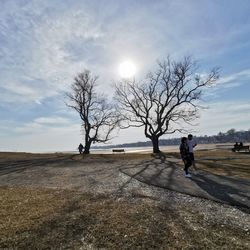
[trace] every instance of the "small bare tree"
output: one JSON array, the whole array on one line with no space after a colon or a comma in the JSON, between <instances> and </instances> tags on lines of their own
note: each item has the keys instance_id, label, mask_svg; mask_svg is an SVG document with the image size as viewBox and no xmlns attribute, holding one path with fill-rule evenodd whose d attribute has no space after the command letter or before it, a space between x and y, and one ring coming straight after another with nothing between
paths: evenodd
<instances>
[{"instance_id":1,"label":"small bare tree","mask_svg":"<svg viewBox=\"0 0 250 250\"><path fill-rule=\"evenodd\" d=\"M96 91L96 84L98 77L96 76L92 76L91 71L86 70L82 73L78 74L75 78L73 83L71 87L71 91L66 94L69 100L68 106L72 108L78 112L82 121L82 126L84 134L85 144L84 153L89 155L91 144L97 142L106 142L111 139L111 134L119 124L119 115L112 104L108 103L107 98L103 95L98 95Z\"/></svg>"},{"instance_id":2,"label":"small bare tree","mask_svg":"<svg viewBox=\"0 0 250 250\"><path fill-rule=\"evenodd\" d=\"M219 77L219 73L218 68L214 69L206 76L202 76L196 73L197 69L196 63L189 57L185 57L182 61L177 62L173 61L169 58L163 62L159 62L157 68L153 73L149 73L144 82L140 84L132 80L125 80L115 85L115 97L118 102L118 106L124 121L123 128L132 127L144 127L144 135L152 141L153 149L153 153L159 153L159 138L163 135L173 133L177 131L183 132L183 123L189 123L197 117L199 108L198 102L201 98L202 90L206 87L213 85Z\"/></svg>"}]
</instances>

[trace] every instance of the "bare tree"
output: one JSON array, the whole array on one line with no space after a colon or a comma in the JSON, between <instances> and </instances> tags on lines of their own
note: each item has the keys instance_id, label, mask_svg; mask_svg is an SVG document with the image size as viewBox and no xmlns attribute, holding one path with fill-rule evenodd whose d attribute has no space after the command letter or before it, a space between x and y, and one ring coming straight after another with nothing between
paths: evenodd
<instances>
[{"instance_id":1,"label":"bare tree","mask_svg":"<svg viewBox=\"0 0 250 250\"><path fill-rule=\"evenodd\" d=\"M89 155L91 144L97 142L106 142L111 139L111 134L115 129L119 123L119 115L112 104L108 103L107 98L103 95L98 95L96 91L97 84L96 84L98 77L96 76L92 76L91 71L86 70L82 73L78 74L75 78L73 83L71 87L71 91L66 94L69 100L68 106L72 108L78 112L82 121L82 126L84 134L85 144L84 153Z\"/></svg>"},{"instance_id":2,"label":"bare tree","mask_svg":"<svg viewBox=\"0 0 250 250\"><path fill-rule=\"evenodd\" d=\"M201 107L198 102L201 98L202 92L204 88L215 84L219 77L219 72L218 68L213 69L208 75L202 76L196 73L198 68L195 62L189 56L178 62L172 61L169 57L167 60L158 63L157 68L153 73L149 73L143 83L138 83L133 80L125 80L115 85L115 97L118 102L118 106L124 121L123 128L132 127L144 127L144 135L152 141L153 149L153 153L159 153L159 138L163 135L173 133L177 131L183 132L183 125L192 121L198 117L198 111Z\"/></svg>"}]
</instances>

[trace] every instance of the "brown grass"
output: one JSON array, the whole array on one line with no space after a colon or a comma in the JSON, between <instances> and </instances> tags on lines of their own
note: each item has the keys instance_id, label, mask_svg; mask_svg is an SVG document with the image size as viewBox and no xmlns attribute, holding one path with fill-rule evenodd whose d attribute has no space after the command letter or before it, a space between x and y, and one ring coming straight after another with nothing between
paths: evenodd
<instances>
[{"instance_id":1,"label":"brown grass","mask_svg":"<svg viewBox=\"0 0 250 250\"><path fill-rule=\"evenodd\" d=\"M243 178L250 179L250 153L246 153L242 152L238 153L232 152L229 150L218 150L214 151L208 150L196 150L195 153L196 164L198 169L207 171L211 173L216 174L227 176L235 176ZM168 153L168 156L179 157L179 153Z\"/></svg>"},{"instance_id":2,"label":"brown grass","mask_svg":"<svg viewBox=\"0 0 250 250\"><path fill-rule=\"evenodd\" d=\"M0 152L0 161L3 160L13 160L11 161L18 160L29 160L38 159L57 158L62 157L68 158L70 155L73 159L77 160L84 159L93 159L103 157L101 158L108 159L116 159L120 160L133 159L142 159L149 158L151 157L151 153L129 153L99 154L94 154L84 155L65 153L51 153L45 154L41 153L41 154L37 153L33 153L15 152Z\"/></svg>"},{"instance_id":3,"label":"brown grass","mask_svg":"<svg viewBox=\"0 0 250 250\"><path fill-rule=\"evenodd\" d=\"M173 204L166 202L162 202L138 195L133 198L123 197L116 197L105 195L96 195L66 190L60 190L40 188L14 187L0 187L0 249L98 249L102 248L109 249L249 249L249 233L243 229L229 224L223 225L217 220L208 220L206 214L195 210L191 205ZM218 174L250 178L250 155L234 153L227 151L219 150L217 151L196 151L197 167L203 170ZM0 158L13 160L61 157L69 157L63 154L38 154L0 153ZM119 160L152 158L151 154L135 154L122 154L102 155L103 158ZM100 155L90 155L85 157L91 159L100 158ZM166 156L179 157L179 153L167 153ZM79 155L71 155L76 159L82 159Z\"/></svg>"},{"instance_id":4,"label":"brown grass","mask_svg":"<svg viewBox=\"0 0 250 250\"><path fill-rule=\"evenodd\" d=\"M247 249L247 244L249 244L248 235L244 230L230 226L224 226L216 221L207 221L204 214L199 214L190 207L177 207L172 204L158 202L142 197L131 199L120 197L113 198L109 196L101 195L94 196L90 194L84 194L71 191L64 191L44 189L18 188L1 187L0 192L1 201L0 214L0 248L15 249L81 249L103 248L108 249L169 249L173 248L198 249Z\"/></svg>"}]
</instances>

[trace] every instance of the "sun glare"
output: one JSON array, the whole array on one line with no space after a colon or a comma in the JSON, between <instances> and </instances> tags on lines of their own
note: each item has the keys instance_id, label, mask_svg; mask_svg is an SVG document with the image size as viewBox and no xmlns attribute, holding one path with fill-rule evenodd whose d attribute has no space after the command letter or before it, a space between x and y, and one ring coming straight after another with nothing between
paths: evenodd
<instances>
[{"instance_id":1,"label":"sun glare","mask_svg":"<svg viewBox=\"0 0 250 250\"><path fill-rule=\"evenodd\" d=\"M134 63L131 61L126 61L122 62L119 66L119 73L122 78L130 78L134 76L136 71L136 67Z\"/></svg>"}]
</instances>

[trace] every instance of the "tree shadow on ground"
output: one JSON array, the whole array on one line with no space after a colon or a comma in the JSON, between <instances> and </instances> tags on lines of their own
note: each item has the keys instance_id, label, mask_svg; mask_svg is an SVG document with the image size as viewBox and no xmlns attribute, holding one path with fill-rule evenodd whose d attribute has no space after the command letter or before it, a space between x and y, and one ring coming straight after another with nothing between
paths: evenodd
<instances>
[{"instance_id":1,"label":"tree shadow on ground","mask_svg":"<svg viewBox=\"0 0 250 250\"><path fill-rule=\"evenodd\" d=\"M245 180L236 180L232 178L222 177L224 176L219 176L219 178L220 182L216 181L209 177L205 175L201 174L197 174L196 176L192 178L192 181L197 184L200 188L207 192L214 200L231 205L236 206L237 206L242 210L249 213L249 207L250 209L249 202L249 195L246 193L250 193L250 188L248 192L245 189L248 186L249 189L249 181ZM226 184L225 182L227 182L230 181L237 185L240 188L236 188L231 185ZM235 195L240 199L236 199L231 196ZM242 185L242 189L244 188L244 192L241 191L240 185Z\"/></svg>"},{"instance_id":2,"label":"tree shadow on ground","mask_svg":"<svg viewBox=\"0 0 250 250\"><path fill-rule=\"evenodd\" d=\"M203 171L196 175L191 179L185 179L184 177L178 178L182 172L178 163L167 160L165 155L161 154L156 156L149 160L145 160L138 163L129 163L128 165L119 167L120 172L121 172L130 178L120 186L120 191L127 187L132 181L134 179L149 185L167 189L194 196L213 200L219 202L237 206L242 210L249 213L249 197L246 191L250 185L248 180L238 178L221 176L219 175L209 174Z\"/></svg>"},{"instance_id":3,"label":"tree shadow on ground","mask_svg":"<svg viewBox=\"0 0 250 250\"><path fill-rule=\"evenodd\" d=\"M82 215L81 213L76 213L82 208L80 204L79 198L77 199L73 198L66 202L65 206L64 206L54 213L49 216L41 223L39 221L37 222L39 226L35 227L31 227L29 230L25 229L16 232L16 238L14 239L11 238L4 241L0 242L0 248L7 249L11 248L16 249L49 249L54 248L71 249L75 249L73 245L75 240L78 244L79 249L80 247L81 239L86 232L86 228L87 228L89 224L93 223L94 219L89 216L88 217L88 213Z\"/></svg>"},{"instance_id":4,"label":"tree shadow on ground","mask_svg":"<svg viewBox=\"0 0 250 250\"><path fill-rule=\"evenodd\" d=\"M129 185L133 179L135 179L146 184L155 186L162 187L163 180L165 184L171 186L176 169L179 168L176 164L166 159L166 155L163 153L159 153L161 154L152 155L152 159L140 161L139 163L130 163L125 166L119 166L119 171L124 174L128 176L129 178L126 182L121 185L119 191L121 191Z\"/></svg>"},{"instance_id":5,"label":"tree shadow on ground","mask_svg":"<svg viewBox=\"0 0 250 250\"><path fill-rule=\"evenodd\" d=\"M2 176L14 173L20 173L27 170L42 167L48 167L59 168L68 167L73 168L71 167L79 166L77 164L84 164L84 155L83 155L79 157L79 154L69 155L71 154L67 155L54 155L50 157L33 158L25 159L4 159L0 161L0 176ZM106 163L112 163L115 161L113 160L100 158L99 161L101 163L105 162ZM86 162L89 163L88 160L87 158ZM97 162L97 159L95 159L95 162ZM72 162L76 163L76 164L72 164Z\"/></svg>"},{"instance_id":6,"label":"tree shadow on ground","mask_svg":"<svg viewBox=\"0 0 250 250\"><path fill-rule=\"evenodd\" d=\"M78 194L75 198L73 193L71 198L67 197L67 201L63 207L59 208L57 212L48 217L36 227L21 230L16 232L15 237L0 241L0 247L4 249L52 249L90 249L94 248L99 249L163 249L169 245L173 247L189 245L194 246L198 244L201 237L199 233L193 229L189 222L185 220L183 215L167 201L159 207L151 206L146 203L142 206L143 200L131 203L131 202L115 200L105 196L97 196L93 198L91 194L87 195ZM176 239L176 230L178 230L178 241L169 242L168 239ZM124 235L131 235L128 240ZM197 235L197 237L189 237L193 236Z\"/></svg>"},{"instance_id":7,"label":"tree shadow on ground","mask_svg":"<svg viewBox=\"0 0 250 250\"><path fill-rule=\"evenodd\" d=\"M55 156L57 157L45 158L37 159L17 160L5 160L0 162L0 176L7 175L13 173L20 173L28 169L34 168L37 167L42 167L48 165L58 164L59 161L68 159L68 157L62 156Z\"/></svg>"},{"instance_id":8,"label":"tree shadow on ground","mask_svg":"<svg viewBox=\"0 0 250 250\"><path fill-rule=\"evenodd\" d=\"M238 159L241 160L246 160L243 158L228 158L224 159L198 159L200 160L196 161L197 163L202 165L207 169L216 170L214 171L221 170L227 174L225 175L232 176L236 176L239 174L244 178L245 176L246 180L248 178L250 173L249 166L249 161L241 162L233 161Z\"/></svg>"}]
</instances>

